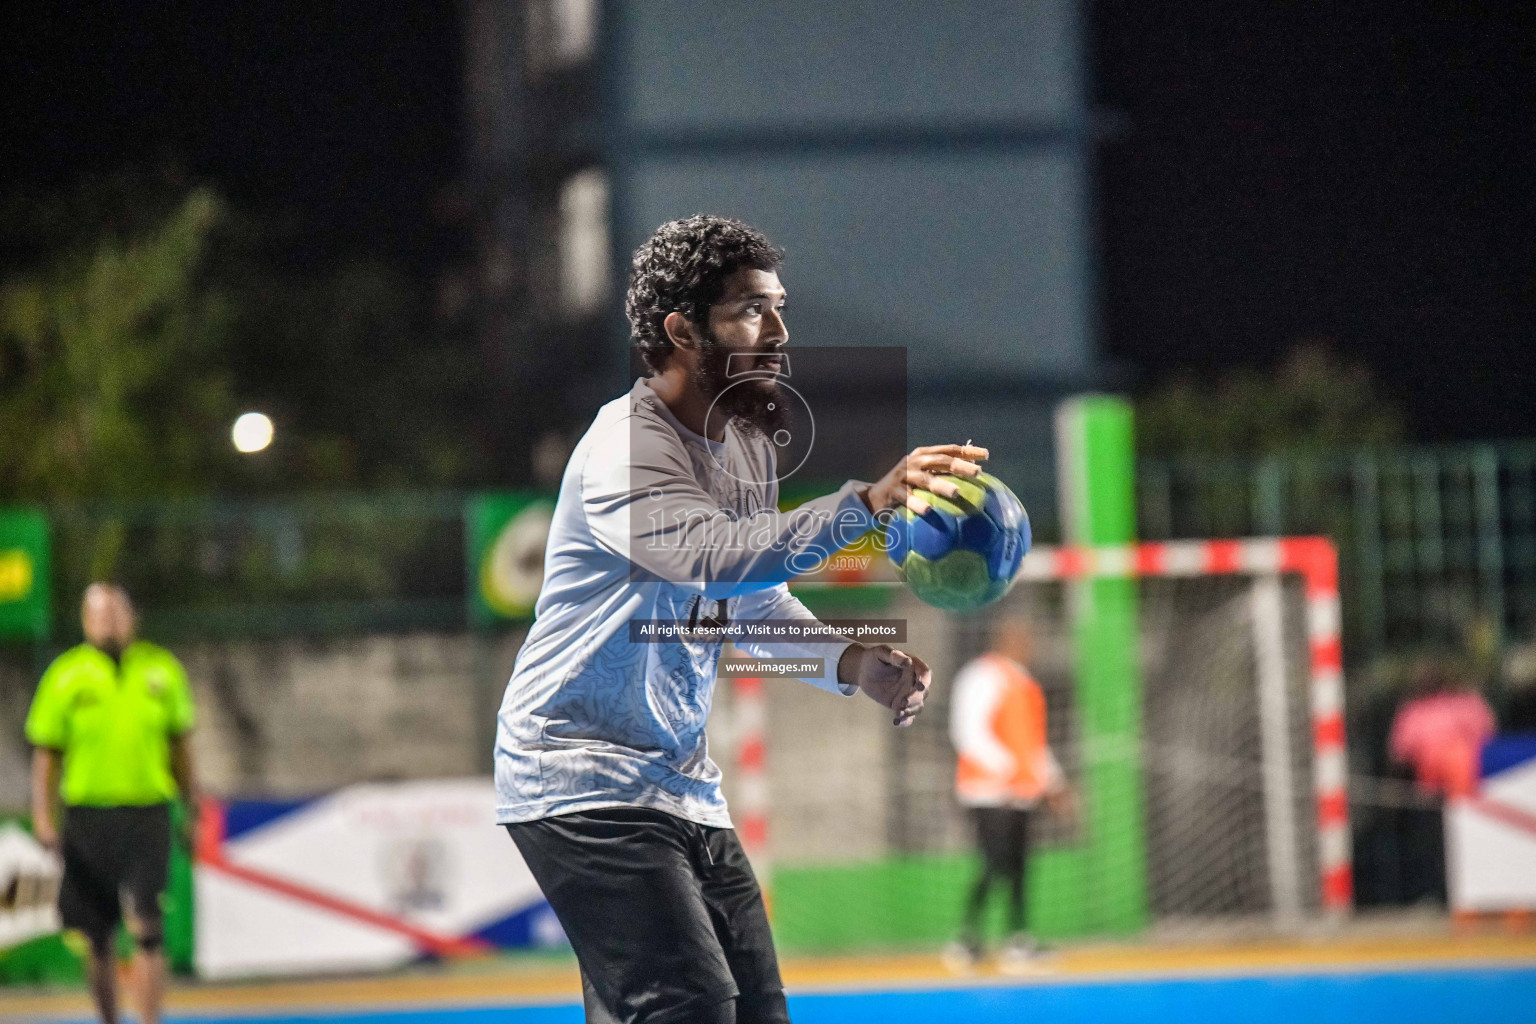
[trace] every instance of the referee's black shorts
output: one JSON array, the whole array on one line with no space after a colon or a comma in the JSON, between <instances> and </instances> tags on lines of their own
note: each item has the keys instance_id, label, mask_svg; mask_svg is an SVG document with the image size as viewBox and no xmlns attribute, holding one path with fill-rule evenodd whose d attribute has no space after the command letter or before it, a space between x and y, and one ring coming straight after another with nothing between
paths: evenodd
<instances>
[{"instance_id":1,"label":"referee's black shorts","mask_svg":"<svg viewBox=\"0 0 1536 1024\"><path fill-rule=\"evenodd\" d=\"M708 827L658 811L639 808L616 808L564 815L506 826L570 940L581 968L587 1016L589 1022L788 1022L781 978L761 892L734 830Z\"/></svg>"},{"instance_id":2,"label":"referee's black shorts","mask_svg":"<svg viewBox=\"0 0 1536 1024\"><path fill-rule=\"evenodd\" d=\"M161 897L167 885L171 837L170 809L168 803L148 806L101 807L73 806L66 808L61 838L63 870L59 894L59 908L64 928L81 930L97 945L108 941L127 909L132 934L142 947L153 950L160 947L163 935Z\"/></svg>"}]
</instances>

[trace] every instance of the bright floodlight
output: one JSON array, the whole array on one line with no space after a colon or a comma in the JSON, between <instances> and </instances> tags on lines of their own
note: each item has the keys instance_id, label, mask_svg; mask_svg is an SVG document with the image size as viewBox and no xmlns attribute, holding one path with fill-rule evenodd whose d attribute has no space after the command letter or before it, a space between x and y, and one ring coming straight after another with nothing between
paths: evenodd
<instances>
[{"instance_id":1,"label":"bright floodlight","mask_svg":"<svg viewBox=\"0 0 1536 1024\"><path fill-rule=\"evenodd\" d=\"M237 450L243 453L255 453L267 448L273 439L274 427L269 417L259 412L248 412L239 416L233 424L232 433L233 442Z\"/></svg>"}]
</instances>

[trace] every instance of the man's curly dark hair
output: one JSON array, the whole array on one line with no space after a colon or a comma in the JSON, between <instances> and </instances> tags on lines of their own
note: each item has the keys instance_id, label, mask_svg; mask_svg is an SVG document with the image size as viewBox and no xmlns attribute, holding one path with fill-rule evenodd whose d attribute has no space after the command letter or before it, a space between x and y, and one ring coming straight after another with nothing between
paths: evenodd
<instances>
[{"instance_id":1,"label":"man's curly dark hair","mask_svg":"<svg viewBox=\"0 0 1536 1024\"><path fill-rule=\"evenodd\" d=\"M666 316L675 310L697 325L707 326L708 311L723 294L726 278L743 268L776 272L782 265L784 255L761 232L733 219L701 214L663 224L633 255L625 306L634 345L653 374L664 368L674 346L662 326Z\"/></svg>"}]
</instances>

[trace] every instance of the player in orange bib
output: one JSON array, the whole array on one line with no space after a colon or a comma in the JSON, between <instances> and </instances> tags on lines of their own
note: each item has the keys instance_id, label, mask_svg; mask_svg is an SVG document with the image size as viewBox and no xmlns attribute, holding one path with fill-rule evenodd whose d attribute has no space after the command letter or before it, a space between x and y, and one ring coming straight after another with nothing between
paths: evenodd
<instances>
[{"instance_id":1,"label":"player in orange bib","mask_svg":"<svg viewBox=\"0 0 1536 1024\"><path fill-rule=\"evenodd\" d=\"M968 969L984 955L981 922L987 898L995 884L1008 884L1008 934L999 962L1004 969L1023 968L1035 954L1036 947L1026 930L1024 893L1031 813L1043 799L1054 813L1070 814L1075 800L1047 740L1047 709L1043 691L1025 667L1030 653L1030 634L1021 622L1006 619L997 625L993 650L965 664L953 683L950 734L957 753L956 796L973 820L983 867L966 906L961 938L945 954L952 968Z\"/></svg>"}]
</instances>

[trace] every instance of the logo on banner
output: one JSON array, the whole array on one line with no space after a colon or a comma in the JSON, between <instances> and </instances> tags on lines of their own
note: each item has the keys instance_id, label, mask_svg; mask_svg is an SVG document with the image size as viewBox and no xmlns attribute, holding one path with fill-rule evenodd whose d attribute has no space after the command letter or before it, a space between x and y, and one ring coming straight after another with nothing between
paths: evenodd
<instances>
[{"instance_id":1,"label":"logo on banner","mask_svg":"<svg viewBox=\"0 0 1536 1024\"><path fill-rule=\"evenodd\" d=\"M388 842L384 847L381 866L384 889L394 912L402 915L443 909L451 883L448 850L440 839L430 836L416 836Z\"/></svg>"},{"instance_id":2,"label":"logo on banner","mask_svg":"<svg viewBox=\"0 0 1536 1024\"><path fill-rule=\"evenodd\" d=\"M35 574L33 560L29 552L21 549L0 550L0 602L14 602L26 599L32 592Z\"/></svg>"},{"instance_id":3,"label":"logo on banner","mask_svg":"<svg viewBox=\"0 0 1536 1024\"><path fill-rule=\"evenodd\" d=\"M488 545L479 556L477 575L479 599L490 613L501 618L522 618L531 614L543 583L545 550L553 514L553 504L545 500L526 502L514 498L507 501L487 500L476 514L487 520L482 526L490 526L498 517L506 516L505 520L493 528ZM509 507L514 501L522 504L514 511Z\"/></svg>"}]
</instances>

